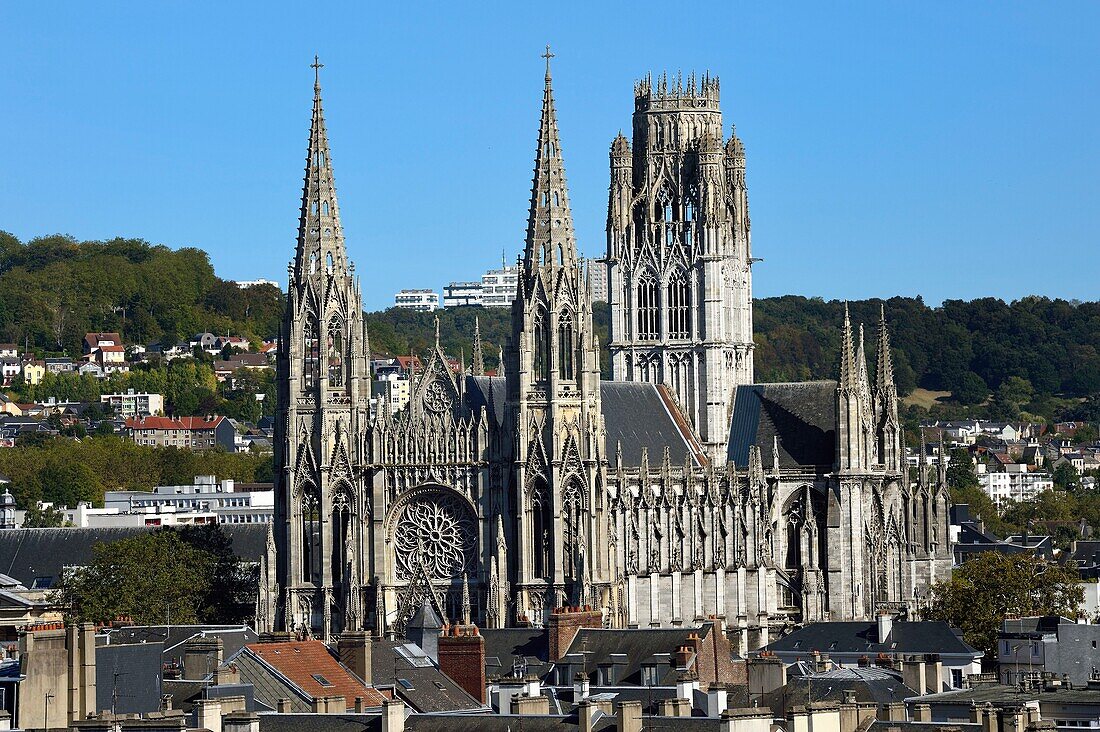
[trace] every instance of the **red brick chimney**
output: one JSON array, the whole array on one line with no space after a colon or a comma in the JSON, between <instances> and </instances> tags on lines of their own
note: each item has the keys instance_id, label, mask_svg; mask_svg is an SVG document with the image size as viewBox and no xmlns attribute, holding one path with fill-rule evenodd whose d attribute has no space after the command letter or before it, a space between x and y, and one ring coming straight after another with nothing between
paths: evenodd
<instances>
[{"instance_id":1,"label":"red brick chimney","mask_svg":"<svg viewBox=\"0 0 1100 732\"><path fill-rule=\"evenodd\" d=\"M559 661L567 652L570 645L578 632L581 628L593 628L597 629L603 627L603 618L602 611L592 609L589 605L581 607L576 606L555 608L552 612L547 625L548 631L548 649L550 661Z\"/></svg>"},{"instance_id":2,"label":"red brick chimney","mask_svg":"<svg viewBox=\"0 0 1100 732\"><path fill-rule=\"evenodd\" d=\"M445 628L438 639L438 661L441 670L467 692L481 703L485 703L486 682L485 667L485 650L484 637L480 635L477 626L456 624Z\"/></svg>"}]
</instances>

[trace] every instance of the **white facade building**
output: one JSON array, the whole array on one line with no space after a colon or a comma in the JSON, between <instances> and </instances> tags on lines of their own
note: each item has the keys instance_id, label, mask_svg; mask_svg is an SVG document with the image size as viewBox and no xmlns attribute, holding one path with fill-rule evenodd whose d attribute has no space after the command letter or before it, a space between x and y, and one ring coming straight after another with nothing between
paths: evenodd
<instances>
[{"instance_id":1,"label":"white facade building","mask_svg":"<svg viewBox=\"0 0 1100 732\"><path fill-rule=\"evenodd\" d=\"M231 480L218 481L215 476L196 476L194 485L158 486L152 492L136 491L106 491L104 499L105 509L114 509L125 515L177 517L181 515L212 516L212 520L194 523L268 523L273 520L274 504L273 491L269 488L262 490L242 490Z\"/></svg>"},{"instance_id":2,"label":"white facade building","mask_svg":"<svg viewBox=\"0 0 1100 732\"><path fill-rule=\"evenodd\" d=\"M464 306L481 306L483 294L481 281L466 281L462 282L454 281L443 287L443 307L448 308Z\"/></svg>"},{"instance_id":3,"label":"white facade building","mask_svg":"<svg viewBox=\"0 0 1100 732\"><path fill-rule=\"evenodd\" d=\"M1028 472L1025 464L1006 464L1003 471L989 472L984 464L977 464L976 471L981 487L998 506L1008 501L1022 501L1029 500L1045 490L1052 490L1054 486L1051 475L1041 472Z\"/></svg>"},{"instance_id":4,"label":"white facade building","mask_svg":"<svg viewBox=\"0 0 1100 732\"><path fill-rule=\"evenodd\" d=\"M432 289L403 289L396 294L394 298L395 307L422 312L431 312L439 308L440 303L439 294Z\"/></svg>"},{"instance_id":5,"label":"white facade building","mask_svg":"<svg viewBox=\"0 0 1100 732\"><path fill-rule=\"evenodd\" d=\"M517 266L505 266L500 269L488 270L481 278L482 302L483 307L510 307L515 297L519 271Z\"/></svg>"},{"instance_id":6,"label":"white facade building","mask_svg":"<svg viewBox=\"0 0 1100 732\"><path fill-rule=\"evenodd\" d=\"M125 393L100 395L101 403L110 405L118 417L135 417L159 415L164 413L164 395L153 393L136 393L132 388Z\"/></svg>"}]
</instances>

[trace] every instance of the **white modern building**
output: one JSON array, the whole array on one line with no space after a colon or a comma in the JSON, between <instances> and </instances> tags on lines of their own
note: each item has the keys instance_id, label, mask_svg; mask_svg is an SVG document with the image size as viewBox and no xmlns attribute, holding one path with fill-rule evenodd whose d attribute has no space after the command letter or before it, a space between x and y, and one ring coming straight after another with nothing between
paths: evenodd
<instances>
[{"instance_id":1,"label":"white modern building","mask_svg":"<svg viewBox=\"0 0 1100 732\"><path fill-rule=\"evenodd\" d=\"M443 288L443 307L448 308L466 306L481 306L483 294L481 281L471 281L459 282L455 281L450 283Z\"/></svg>"},{"instance_id":2,"label":"white modern building","mask_svg":"<svg viewBox=\"0 0 1100 732\"><path fill-rule=\"evenodd\" d=\"M1052 490L1054 486L1051 476L1044 472L1028 472L1028 465L1015 463L1003 465L1003 470L992 472L988 471L985 465L979 463L976 467L977 477L982 488L998 506L1008 501L1022 501L1029 500L1045 490Z\"/></svg>"},{"instance_id":3,"label":"white modern building","mask_svg":"<svg viewBox=\"0 0 1100 732\"><path fill-rule=\"evenodd\" d=\"M510 307L515 297L520 268L516 266L505 266L499 269L490 270L482 275L482 306L487 307Z\"/></svg>"},{"instance_id":4,"label":"white modern building","mask_svg":"<svg viewBox=\"0 0 1100 732\"><path fill-rule=\"evenodd\" d=\"M192 485L158 486L152 492L136 491L106 491L104 499L104 507L118 509L120 513L148 515L150 511L158 514L189 513L214 516L217 523L268 523L273 520L274 506L273 492L269 484L250 484L238 485L231 479L218 481L216 476L196 476Z\"/></svg>"},{"instance_id":5,"label":"white modern building","mask_svg":"<svg viewBox=\"0 0 1100 732\"><path fill-rule=\"evenodd\" d=\"M118 417L137 417L159 415L164 413L164 398L162 394L152 393L136 393L132 388L125 393L100 395L101 402L110 406Z\"/></svg>"},{"instance_id":6,"label":"white modern building","mask_svg":"<svg viewBox=\"0 0 1100 732\"><path fill-rule=\"evenodd\" d=\"M439 308L440 302L439 295L436 291L429 289L403 289L396 294L394 298L395 307L422 312L431 312Z\"/></svg>"}]
</instances>

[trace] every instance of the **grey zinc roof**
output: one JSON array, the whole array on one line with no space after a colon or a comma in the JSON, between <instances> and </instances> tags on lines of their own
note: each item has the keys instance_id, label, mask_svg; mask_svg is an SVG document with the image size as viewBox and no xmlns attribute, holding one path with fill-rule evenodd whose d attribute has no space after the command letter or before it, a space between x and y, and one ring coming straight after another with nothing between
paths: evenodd
<instances>
[{"instance_id":1,"label":"grey zinc roof","mask_svg":"<svg viewBox=\"0 0 1100 732\"><path fill-rule=\"evenodd\" d=\"M486 671L487 677L499 677L511 674L514 662L521 658L526 664L528 673L542 677L548 664L548 647L546 630L539 628L506 628L480 630L485 642Z\"/></svg>"},{"instance_id":2,"label":"grey zinc roof","mask_svg":"<svg viewBox=\"0 0 1100 732\"><path fill-rule=\"evenodd\" d=\"M687 422L666 390L654 384L643 383L600 381L601 409L605 424L606 450L609 458L613 457L618 445L622 446L624 462L628 467L640 465L642 449L647 448L651 464L662 460L664 448L668 446L672 463L681 466L690 455L697 464L702 451ZM484 405L498 428L503 424L505 403L507 396L505 379L498 377L470 377L467 382L467 402L471 409L478 410Z\"/></svg>"},{"instance_id":3,"label":"grey zinc roof","mask_svg":"<svg viewBox=\"0 0 1100 732\"><path fill-rule=\"evenodd\" d=\"M773 439L777 440L781 466L830 467L834 464L836 417L836 381L815 381L810 382L742 385L736 388L728 449L728 459L739 466L747 465L750 446L759 445L770 460Z\"/></svg>"},{"instance_id":4,"label":"grey zinc roof","mask_svg":"<svg viewBox=\"0 0 1100 732\"><path fill-rule=\"evenodd\" d=\"M50 578L55 582L59 580L63 569L69 566L86 566L92 560L92 549L96 544L120 540L151 531L152 527L121 527L117 528L69 528L11 529L0 531L0 571L30 587L36 578ZM231 537L234 552L244 561L258 561L266 550L266 524L242 524L222 527Z\"/></svg>"},{"instance_id":5,"label":"grey zinc roof","mask_svg":"<svg viewBox=\"0 0 1100 732\"><path fill-rule=\"evenodd\" d=\"M937 653L943 655L982 655L968 645L945 623L938 621L895 621L887 638L879 639L877 622L841 621L812 623L767 645L766 650L778 653L803 653L808 657L815 650L825 654L858 654L872 656L879 654L914 654Z\"/></svg>"},{"instance_id":6,"label":"grey zinc roof","mask_svg":"<svg viewBox=\"0 0 1100 732\"><path fill-rule=\"evenodd\" d=\"M696 627L680 628L592 629L580 629L569 646L566 656L576 654L584 658L585 672L594 680L599 665L608 662L612 654L623 654L625 662L617 672L616 685L641 685L640 668L648 660L656 658L660 665L663 676L670 675L672 670L669 660L680 646L687 645L689 636L694 633L705 635L706 631Z\"/></svg>"},{"instance_id":7,"label":"grey zinc roof","mask_svg":"<svg viewBox=\"0 0 1100 732\"><path fill-rule=\"evenodd\" d=\"M601 406L605 424L606 450L609 457L613 457L619 444L622 448L625 466L640 465L642 449L647 448L651 465L660 462L665 447L669 447L670 459L674 465L682 465L690 457L697 465L702 451L684 418L666 391L657 385L646 383L616 382L601 381Z\"/></svg>"},{"instance_id":8,"label":"grey zinc roof","mask_svg":"<svg viewBox=\"0 0 1100 732\"><path fill-rule=\"evenodd\" d=\"M482 704L467 692L435 665L415 666L396 651L404 642L376 640L372 645L371 660L372 685L376 687L383 686L394 686L395 693L413 709L419 713L432 712L467 711L485 708ZM407 679L412 688L406 688L397 683L397 679Z\"/></svg>"},{"instance_id":9,"label":"grey zinc roof","mask_svg":"<svg viewBox=\"0 0 1100 732\"><path fill-rule=\"evenodd\" d=\"M843 702L845 690L855 692L856 702L874 702L880 705L903 701L916 695L915 691L903 684L898 674L878 668L839 668L805 677L792 678L786 685L766 694L766 703L776 714L784 714L795 706L805 706L809 702Z\"/></svg>"}]
</instances>

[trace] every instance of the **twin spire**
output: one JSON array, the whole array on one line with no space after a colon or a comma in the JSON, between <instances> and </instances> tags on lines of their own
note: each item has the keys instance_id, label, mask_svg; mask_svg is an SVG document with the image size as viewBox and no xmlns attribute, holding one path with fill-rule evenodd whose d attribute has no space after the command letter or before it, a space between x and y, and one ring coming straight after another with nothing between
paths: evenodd
<instances>
[{"instance_id":1,"label":"twin spire","mask_svg":"<svg viewBox=\"0 0 1100 732\"><path fill-rule=\"evenodd\" d=\"M523 261L525 273L529 275L538 270L542 264L564 267L573 271L578 267L573 223L569 205L566 177L562 156L553 97L550 61L553 56L548 45L543 56L546 60L544 93L535 162L530 209Z\"/></svg>"},{"instance_id":2,"label":"twin spire","mask_svg":"<svg viewBox=\"0 0 1100 732\"><path fill-rule=\"evenodd\" d=\"M347 273L346 253L336 194L323 111L319 71L323 66L316 57L311 67L315 72L314 97L295 261L293 265L295 277L299 280L308 275L332 270L338 273Z\"/></svg>"},{"instance_id":3,"label":"twin spire","mask_svg":"<svg viewBox=\"0 0 1100 732\"><path fill-rule=\"evenodd\" d=\"M859 327L858 338L854 338L847 302L845 303L841 350L839 387L854 392L865 390L870 391L864 342L863 325ZM895 389L893 368L888 328L885 318L884 307L880 311L875 380L875 392L880 393Z\"/></svg>"}]
</instances>

